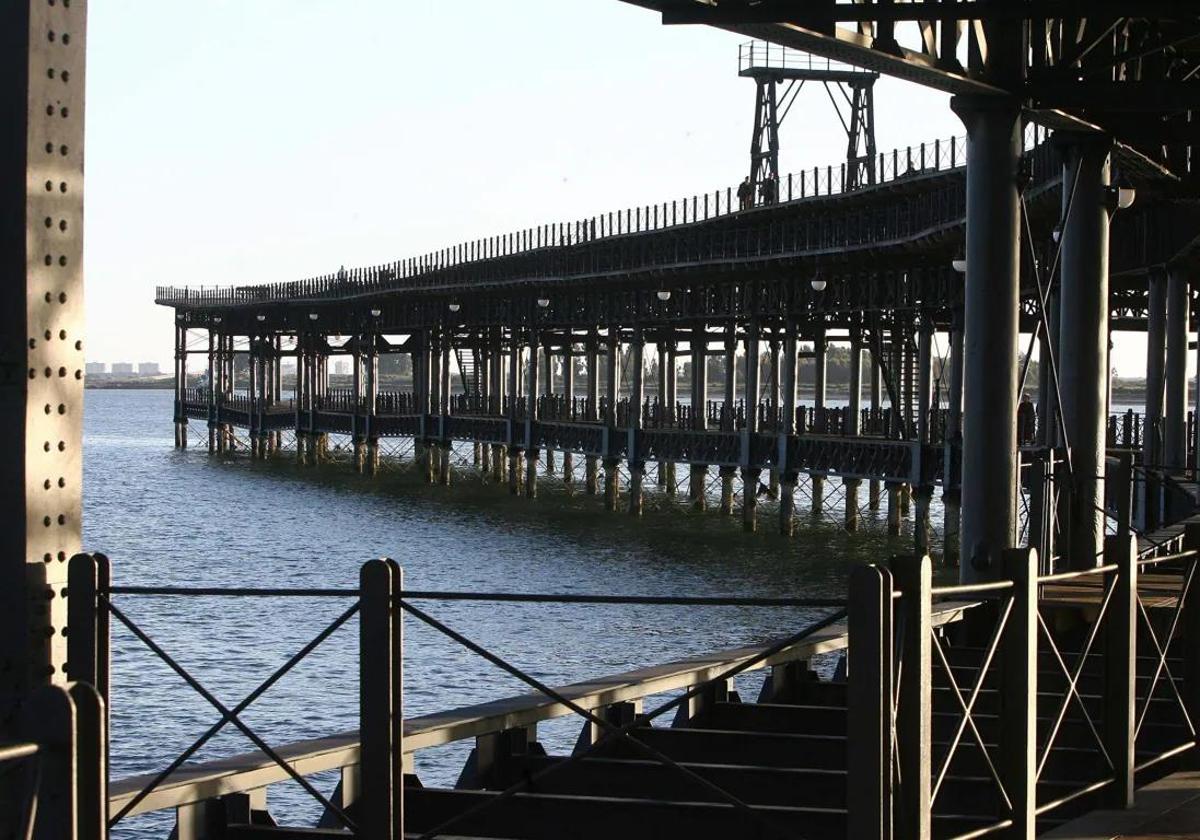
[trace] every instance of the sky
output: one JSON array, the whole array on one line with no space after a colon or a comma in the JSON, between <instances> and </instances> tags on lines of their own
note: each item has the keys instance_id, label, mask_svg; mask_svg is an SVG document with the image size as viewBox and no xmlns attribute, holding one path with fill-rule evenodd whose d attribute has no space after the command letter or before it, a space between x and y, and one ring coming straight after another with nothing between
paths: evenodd
<instances>
[{"instance_id":1,"label":"sky","mask_svg":"<svg viewBox=\"0 0 1200 840\"><path fill-rule=\"evenodd\" d=\"M88 33L85 256L90 361L159 361L169 370L172 340L171 311L153 304L155 286L275 282L408 257L465 241L545 223L567 221L737 184L747 171L755 84L736 75L739 36L703 27L663 27L657 15L615 0L389 0L190 0L107 0L90 4ZM943 94L884 77L876 86L876 134L879 151L964 133ZM823 89L804 89L782 128L781 168L785 172L844 160L845 134ZM1114 362L1124 375L1140 375L1144 364L1136 347L1121 344Z\"/></svg>"}]
</instances>

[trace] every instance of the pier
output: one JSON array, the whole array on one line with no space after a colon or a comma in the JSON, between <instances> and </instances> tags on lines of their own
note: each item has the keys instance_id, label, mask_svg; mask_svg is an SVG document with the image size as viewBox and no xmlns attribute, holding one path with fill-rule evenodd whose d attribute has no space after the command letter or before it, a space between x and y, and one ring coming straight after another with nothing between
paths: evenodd
<instances>
[{"instance_id":1,"label":"pier","mask_svg":"<svg viewBox=\"0 0 1200 840\"><path fill-rule=\"evenodd\" d=\"M1200 205L1192 163L1200 73L1200 13L1148 0L1073 2L719 2L632 0L674 26L717 26L756 40L738 59L757 96L748 184L465 242L434 253L282 283L156 290L175 320L175 445L318 466L343 453L358 471L376 473L404 447L424 482L450 484L457 456L499 492L535 499L544 480L597 498L596 515L642 513L649 492L761 529L759 499L777 500L777 530L795 539L798 484L818 512L840 484L843 526L855 531L862 508L886 504L893 532L911 503L914 549L854 568L844 598L413 590L396 561L363 557L360 578L313 588L125 584L121 562L81 542L84 0L18 0L0 8L0 111L8 118L0 151L0 257L12 282L1 287L0 422L12 457L0 460L0 826L5 837L102 839L136 814L173 811L176 840L322 837L401 838L734 837L902 840L1095 836L1097 820L1132 838L1163 826L1192 838L1200 698L1200 445L1186 377L1194 327ZM790 609L772 639L553 687L445 615L453 603ZM236 606L329 598L342 612L233 706L223 701L126 607L147 596ZM114 634L138 643L213 708L210 728L148 775L112 780L107 766ZM358 633L358 729L270 744L244 712L334 634ZM525 685L530 693L421 716L405 715L405 628L421 625ZM794 81L845 85L846 161L788 175L779 171L778 142ZM874 141L873 84L886 73L949 92L967 135L880 153ZM1124 330L1147 334L1145 411L1111 410L1110 342ZM432 785L415 770L415 753L460 741L472 747L454 785ZM271 787L294 782L320 806L316 825L272 807ZM570 715L580 726L573 750L553 752L538 739L538 724ZM849 348L848 404L832 405L827 372L831 345ZM194 758L223 729L237 729L254 750L212 762ZM931 499L943 498L943 575L931 555ZM1035 417L1019 406L1024 392L1036 393Z\"/></svg>"}]
</instances>

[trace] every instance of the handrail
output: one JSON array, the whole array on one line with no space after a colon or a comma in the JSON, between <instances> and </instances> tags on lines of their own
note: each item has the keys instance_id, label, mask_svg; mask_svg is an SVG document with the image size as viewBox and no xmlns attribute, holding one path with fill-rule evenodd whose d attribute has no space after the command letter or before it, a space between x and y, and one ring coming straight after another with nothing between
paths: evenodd
<instances>
[{"instance_id":1,"label":"handrail","mask_svg":"<svg viewBox=\"0 0 1200 840\"><path fill-rule=\"evenodd\" d=\"M1069 571L1040 576L1036 579L1039 585L1073 580L1085 577L1103 575L1117 570L1117 564L1108 564L1087 569Z\"/></svg>"},{"instance_id":2,"label":"handrail","mask_svg":"<svg viewBox=\"0 0 1200 840\"><path fill-rule=\"evenodd\" d=\"M766 643L736 648L575 683L554 689L561 695L584 708L598 708L690 687L754 658L773 645ZM528 693L404 720L403 752L407 754L503 730L523 727L572 714L571 709L538 693ZM291 778L269 757L259 750L195 765L185 765L129 811L131 815L181 806L228 794L261 788ZM358 765L361 757L357 730L274 748L302 776ZM757 670L843 650L848 646L847 626L841 621L746 669ZM153 778L153 774L115 780L110 787L110 810L116 814ZM960 619L966 604L946 603L937 606L933 621L940 626Z\"/></svg>"},{"instance_id":3,"label":"handrail","mask_svg":"<svg viewBox=\"0 0 1200 840\"><path fill-rule=\"evenodd\" d=\"M39 750L38 744L34 743L21 742L21 743L0 744L0 763L22 760L36 755Z\"/></svg>"},{"instance_id":4,"label":"handrail","mask_svg":"<svg viewBox=\"0 0 1200 840\"><path fill-rule=\"evenodd\" d=\"M421 278L462 265L551 249L572 247L605 239L696 224L762 208L766 202L751 207L735 206L733 186L706 194L598 215L569 223L546 224L500 236L473 240L416 257L283 283L205 287L156 287L156 302L165 305L233 305L366 294L430 285ZM807 169L780 178L778 204L843 194L893 183L958 170L966 165L966 137L954 137L878 154L875 184L858 187L847 181L845 164ZM1027 154L1045 146L1048 133L1037 125L1026 126L1023 147Z\"/></svg>"}]
</instances>

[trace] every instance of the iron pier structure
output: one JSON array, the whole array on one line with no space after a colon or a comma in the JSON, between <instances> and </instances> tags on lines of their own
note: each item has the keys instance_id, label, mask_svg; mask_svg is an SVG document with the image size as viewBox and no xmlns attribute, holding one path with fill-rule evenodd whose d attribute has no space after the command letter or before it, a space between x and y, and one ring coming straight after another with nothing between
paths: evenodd
<instances>
[{"instance_id":1,"label":"iron pier structure","mask_svg":"<svg viewBox=\"0 0 1200 840\"><path fill-rule=\"evenodd\" d=\"M855 569L845 599L411 591L394 561L368 560L356 584L317 590L125 585L105 554L81 551L83 108L87 0L15 0L0 6L0 262L0 429L7 447L0 478L0 836L101 839L134 814L173 809L176 838L657 837L1033 838L1094 807L1132 808L1139 786L1194 762L1200 742L1200 532L1186 382L1196 269L1195 105L1200 101L1200 14L1175 0L877 0L634 0L673 25L712 25L855 68L863 124L849 124L847 164L783 177L769 167L780 99L760 83L752 159L759 186L735 202L734 189L463 244L433 255L283 284L158 291L158 301L176 309L176 443L197 423L217 451L244 437L259 457L279 450L285 431L306 463L326 457L330 435L347 436L362 470L375 469L383 440L410 437L429 480L449 480L447 451L456 440L478 445L479 468L528 496L551 452L584 459L585 487L620 507L619 465L628 468L627 509L640 512L651 463L671 490L675 464L686 465L692 503L705 505L704 476L717 469L727 511L741 475L743 521L755 528L759 482L777 487L786 512L797 479L879 482L897 506L909 486L918 502L918 551ZM441 604L452 602L790 607L776 640L564 686L552 687L439 617ZM125 610L135 598L343 599L343 611L235 706L227 706ZM215 723L185 751L148 776L110 781L107 763L112 632L127 633L214 707ZM359 632L358 730L279 745L266 742L242 714L316 647L354 623ZM404 622L420 622L524 683L533 694L421 717L404 716ZM895 153L866 152L871 74L893 74L949 92L967 137ZM1147 331L1147 411L1109 417L1109 338L1118 330ZM961 557L960 583L936 586L925 546L929 500L940 483ZM424 785L411 758L416 751L467 739L474 749L455 786ZM316 827L271 810L268 788L294 781L322 807ZM850 345L850 405L832 410L824 368L833 341ZM574 750L554 755L537 739L539 722L572 714L584 724ZM224 726L237 728L255 749L214 762L190 760ZM1030 370L1022 346L1039 348L1037 419L1018 406ZM411 363L412 386L388 391L381 369L396 356ZM330 356L352 357L349 388L337 388ZM1020 488L1031 492L1030 535L1017 530ZM769 670L752 703L739 676ZM812 364L812 397L800 404L800 366ZM936 336L950 335L945 371L934 366ZM198 351L207 382L197 390L187 375ZM646 378L647 349L660 356L659 383ZM341 780L328 792L312 776L334 769ZM281 362L296 362L289 390Z\"/></svg>"},{"instance_id":2,"label":"iron pier structure","mask_svg":"<svg viewBox=\"0 0 1200 840\"><path fill-rule=\"evenodd\" d=\"M785 176L779 197L743 208L731 189L470 242L422 257L270 286L158 289L156 299L176 310L176 441L186 447L189 426L199 423L212 452L243 446L257 457L276 453L286 438L305 464L326 459L331 434L346 440L359 470L374 472L388 438L411 439L426 481L450 483L452 443L473 445L473 466L515 494L536 497L540 471L603 497L606 509L641 514L648 480L704 509L714 472L720 481L719 508L756 530L760 494L778 499L778 530L793 534L798 480L816 512L826 507L826 481L842 481L845 528L856 529L862 504L877 509L886 494L890 530L899 534L902 511L913 498L916 549L929 551L931 501L939 489L944 500L944 556L957 563L964 472L964 394L992 395L1009 371L1038 396L1041 417L1017 430L1017 403L991 406L980 417L1003 425L1013 437L1011 541L1021 535L1047 557L1074 554L1082 564L1098 555L1105 501L1101 486L1066 488L1065 407L1080 401L1064 371L1044 363L1035 382L1013 352L1011 364L989 353L971 378L964 349L967 280L963 280L970 160L964 137L872 156L869 179L854 174L861 161ZM1166 266L1190 245L1200 216L1174 180L1128 148L1114 153L1119 180L1138 200L1118 213L1116 190L1094 197L1112 222L1108 295L1092 309L1102 326L1089 334L1099 383L1085 406L1097 442L1089 471L1104 473L1107 438L1108 342L1113 331L1146 329L1148 311L1170 282ZM1067 141L1030 123L1018 136L1020 250L1012 335L1037 336L1049 360L1046 326L1057 347L1077 332L1081 309L1062 305L1062 234ZM1190 468L1186 394L1161 412L1163 439L1184 438L1143 462L1154 470ZM1154 335L1179 388L1186 365L1192 294L1182 266L1174 270L1182 330ZM848 348L850 382L845 407L828 405L827 354L837 344ZM1097 522L1071 551L1051 523L1066 520L1067 496L1077 497ZM401 388L381 386L380 363L412 372ZM984 561L967 513L968 575ZM1026 527L1017 527L1017 486L1029 498ZM1162 516L1162 499L1138 505L1151 524ZM334 357L350 362L339 388L330 377Z\"/></svg>"}]
</instances>

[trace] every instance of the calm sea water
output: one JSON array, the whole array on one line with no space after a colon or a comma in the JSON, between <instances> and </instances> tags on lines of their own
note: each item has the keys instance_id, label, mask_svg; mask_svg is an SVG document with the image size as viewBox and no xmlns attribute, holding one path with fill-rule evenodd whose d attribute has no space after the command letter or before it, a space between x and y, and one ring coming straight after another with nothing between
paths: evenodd
<instances>
[{"instance_id":1,"label":"calm sea water","mask_svg":"<svg viewBox=\"0 0 1200 840\"><path fill-rule=\"evenodd\" d=\"M343 465L301 469L288 459L267 463L208 455L196 439L186 453L173 450L169 391L88 391L86 395L84 545L111 556L116 583L277 587L354 587L363 561L384 555L400 561L408 588L488 591L842 597L853 566L911 548L911 536L887 538L883 516L865 511L861 532L849 536L837 525L841 504L830 481L829 517L809 518L807 501L798 498L802 533L792 541L777 537L773 503L760 503L762 533L745 535L737 518L695 513L652 493L642 520L604 512L597 497L568 497L544 478L539 501L517 499L465 475L451 488L425 486L404 468L367 479ZM552 685L788 634L807 624L817 613L796 609L621 607L446 603L428 607L441 620ZM233 706L349 605L348 600L183 598L118 596L118 606L227 705ZM161 769L219 718L218 713L126 630L113 623L112 778ZM251 707L243 719L272 745L352 729L357 725L357 625L353 620ZM410 716L525 692L522 684L410 619L405 622L405 713ZM427 783L452 784L471 745L464 743L419 754L416 769ZM314 819L320 810L298 786L280 785L269 794L272 810L289 822ZM165 837L174 814L164 812L126 820L117 833L123 837ZM197 754L206 760L252 749L245 738L229 726ZM552 749L569 750L579 730L579 722L565 719L542 725L540 736ZM337 780L326 776L313 779L327 795ZM744 692L753 696L756 679L747 676Z\"/></svg>"}]
</instances>

